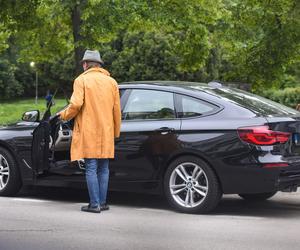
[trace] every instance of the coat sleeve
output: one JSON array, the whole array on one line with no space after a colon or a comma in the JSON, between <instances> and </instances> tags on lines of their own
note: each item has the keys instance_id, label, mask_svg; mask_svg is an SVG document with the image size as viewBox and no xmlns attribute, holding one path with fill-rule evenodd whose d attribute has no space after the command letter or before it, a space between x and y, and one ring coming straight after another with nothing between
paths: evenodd
<instances>
[{"instance_id":1,"label":"coat sleeve","mask_svg":"<svg viewBox=\"0 0 300 250\"><path fill-rule=\"evenodd\" d=\"M115 85L114 105L113 109L114 127L114 134L115 138L118 138L120 136L121 118L121 113L120 100L119 89L117 83Z\"/></svg>"},{"instance_id":2,"label":"coat sleeve","mask_svg":"<svg viewBox=\"0 0 300 250\"><path fill-rule=\"evenodd\" d=\"M60 112L60 116L62 120L69 120L75 117L79 112L84 102L84 90L83 81L81 80L76 79L74 82L73 88L73 92L70 101L70 103L66 109Z\"/></svg>"}]
</instances>

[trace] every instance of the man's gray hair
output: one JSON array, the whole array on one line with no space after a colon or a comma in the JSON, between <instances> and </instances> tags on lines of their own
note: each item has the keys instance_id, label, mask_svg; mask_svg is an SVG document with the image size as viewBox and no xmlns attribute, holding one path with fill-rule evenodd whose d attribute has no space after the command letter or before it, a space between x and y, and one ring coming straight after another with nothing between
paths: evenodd
<instances>
[{"instance_id":1,"label":"man's gray hair","mask_svg":"<svg viewBox=\"0 0 300 250\"><path fill-rule=\"evenodd\" d=\"M95 67L101 67L101 64L99 62L87 61L86 60L87 65L87 69L89 69Z\"/></svg>"}]
</instances>

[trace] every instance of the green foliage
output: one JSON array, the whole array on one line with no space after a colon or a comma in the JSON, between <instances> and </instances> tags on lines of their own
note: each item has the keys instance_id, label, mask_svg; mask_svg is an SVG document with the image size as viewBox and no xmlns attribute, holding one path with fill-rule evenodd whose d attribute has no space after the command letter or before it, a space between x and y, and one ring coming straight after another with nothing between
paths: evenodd
<instances>
[{"instance_id":1,"label":"green foliage","mask_svg":"<svg viewBox=\"0 0 300 250\"><path fill-rule=\"evenodd\" d=\"M232 80L241 79L239 80L253 83L254 89L264 86L280 86L282 80L282 76L295 61L299 62L300 42L300 2L297 0L273 0L269 1L259 0L254 1L250 0L239 1L235 0L229 6L232 16L230 23L232 27L228 29L226 39L230 44L231 53L228 54L228 58L232 64L232 70L224 76L228 80Z\"/></svg>"},{"instance_id":2,"label":"green foliage","mask_svg":"<svg viewBox=\"0 0 300 250\"><path fill-rule=\"evenodd\" d=\"M212 79L217 79L219 59L218 52L215 48L209 51L209 59L205 65L196 71L187 72L179 65L182 61L182 56L173 52L173 44L180 38L180 34L177 33L169 34L160 33L153 31L148 32L129 32L120 34L117 38L110 43L103 44L99 47L104 50L103 58L106 63L106 66L113 76L119 82L125 81L142 80L182 80L206 82Z\"/></svg>"},{"instance_id":3,"label":"green foliage","mask_svg":"<svg viewBox=\"0 0 300 250\"><path fill-rule=\"evenodd\" d=\"M35 16L35 12L40 2L39 0L28 0L24 1L18 0L13 0L9 1L5 0L0 0L0 23L6 25L8 29L18 29L16 30L26 29L30 28L34 22L36 22Z\"/></svg>"},{"instance_id":4,"label":"green foliage","mask_svg":"<svg viewBox=\"0 0 300 250\"><path fill-rule=\"evenodd\" d=\"M69 16L64 11L64 6L58 1L41 1L41 4L36 9L36 14L35 19L37 23L33 25L30 30L20 30L15 35L15 41L18 45L20 53L18 60L24 62L29 62L33 61L39 64L50 64L57 63L61 60L69 57L70 52L72 52L74 47L72 40L72 31L70 24Z\"/></svg>"},{"instance_id":5,"label":"green foliage","mask_svg":"<svg viewBox=\"0 0 300 250\"><path fill-rule=\"evenodd\" d=\"M118 81L160 79L205 81L216 80L251 83L254 91L258 92L265 88L296 87L300 82L300 0L214 0L154 0L150 1L140 0L49 0L1 1L0 18L0 86L1 96L10 97L23 95L34 96L35 71L38 71L40 92L44 93L47 88L55 89L58 85L70 93L73 80L79 72L77 63L84 48L97 49L103 54L106 65ZM28 66L32 60L37 66L33 69Z\"/></svg>"},{"instance_id":6,"label":"green foliage","mask_svg":"<svg viewBox=\"0 0 300 250\"><path fill-rule=\"evenodd\" d=\"M8 44L7 41L10 35L10 33L3 24L0 23L0 53L4 51L10 46Z\"/></svg>"},{"instance_id":7,"label":"green foliage","mask_svg":"<svg viewBox=\"0 0 300 250\"><path fill-rule=\"evenodd\" d=\"M0 99L2 99L17 96L23 93L23 86L17 81L15 77L15 73L16 69L15 69L14 65L10 64L8 60L4 59L0 59L0 92L1 94Z\"/></svg>"},{"instance_id":8,"label":"green foliage","mask_svg":"<svg viewBox=\"0 0 300 250\"><path fill-rule=\"evenodd\" d=\"M259 94L264 96L276 102L278 102L290 107L295 108L296 108L296 105L300 103L300 87L296 87L298 88L287 88L283 90L276 90L272 89L261 92Z\"/></svg>"},{"instance_id":9,"label":"green foliage","mask_svg":"<svg viewBox=\"0 0 300 250\"><path fill-rule=\"evenodd\" d=\"M138 33L128 33L116 40L115 43L122 44L122 50L118 51L116 47L110 51L104 53L104 59L113 76L119 81L140 80L146 80L157 79L166 80L168 79L173 80L178 78L179 74L177 67L180 57L173 53L170 45L175 38L171 35L165 35L152 32L140 32Z\"/></svg>"}]
</instances>

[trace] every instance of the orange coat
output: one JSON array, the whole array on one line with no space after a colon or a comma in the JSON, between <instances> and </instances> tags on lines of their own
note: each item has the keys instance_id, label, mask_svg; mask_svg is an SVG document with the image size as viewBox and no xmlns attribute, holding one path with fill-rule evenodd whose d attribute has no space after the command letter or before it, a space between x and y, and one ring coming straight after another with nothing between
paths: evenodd
<instances>
[{"instance_id":1,"label":"orange coat","mask_svg":"<svg viewBox=\"0 0 300 250\"><path fill-rule=\"evenodd\" d=\"M114 79L109 76L109 72L102 68L92 68L87 70L75 79L73 87L73 93L68 107L60 113L62 120L69 120L75 117L71 148L71 161L78 160L84 158L114 158L114 138L120 135L121 116L119 91L117 83Z\"/></svg>"}]
</instances>

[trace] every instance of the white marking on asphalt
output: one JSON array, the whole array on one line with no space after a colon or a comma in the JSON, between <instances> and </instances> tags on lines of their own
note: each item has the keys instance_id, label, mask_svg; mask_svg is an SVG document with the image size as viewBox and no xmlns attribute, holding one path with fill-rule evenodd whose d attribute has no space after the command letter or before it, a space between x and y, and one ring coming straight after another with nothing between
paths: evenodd
<instances>
[{"instance_id":1,"label":"white marking on asphalt","mask_svg":"<svg viewBox=\"0 0 300 250\"><path fill-rule=\"evenodd\" d=\"M16 201L20 201L35 202L47 202L47 200L34 199L24 198L14 198L11 200Z\"/></svg>"},{"instance_id":2,"label":"white marking on asphalt","mask_svg":"<svg viewBox=\"0 0 300 250\"><path fill-rule=\"evenodd\" d=\"M162 213L163 213L167 211L157 209L145 208L136 208L136 210L141 211L151 212Z\"/></svg>"},{"instance_id":3,"label":"white marking on asphalt","mask_svg":"<svg viewBox=\"0 0 300 250\"><path fill-rule=\"evenodd\" d=\"M237 216L233 215L214 215L214 217L224 219L222 218L229 219L244 220L260 220L265 219L264 217L252 216L245 216L235 215Z\"/></svg>"}]
</instances>

